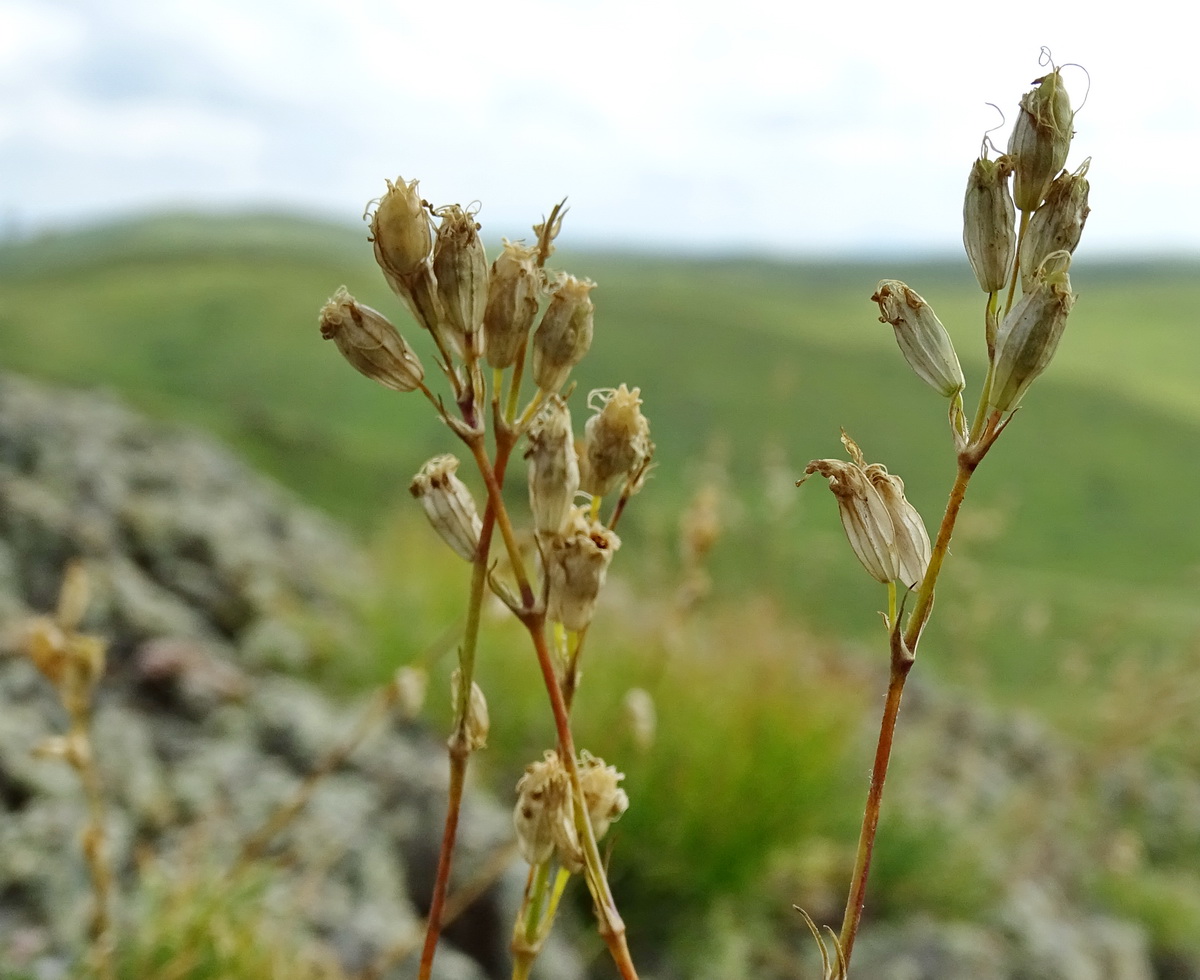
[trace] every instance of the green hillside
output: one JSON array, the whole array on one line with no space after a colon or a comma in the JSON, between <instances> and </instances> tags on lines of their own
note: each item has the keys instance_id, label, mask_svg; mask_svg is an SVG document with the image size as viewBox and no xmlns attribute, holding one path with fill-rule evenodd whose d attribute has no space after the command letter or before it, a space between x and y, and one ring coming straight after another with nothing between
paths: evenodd
<instances>
[{"instance_id":1,"label":"green hillside","mask_svg":"<svg viewBox=\"0 0 1200 980\"><path fill-rule=\"evenodd\" d=\"M804 630L878 650L881 591L851 557L830 496L820 485L792 486L810 457L840 455L839 426L902 478L928 526L936 526L954 470L942 401L910 373L869 298L878 278L904 278L933 304L958 344L971 389L981 378L980 296L964 260L789 263L744 257L688 258L572 252L569 217L554 266L596 280L596 337L573 400L578 429L590 387L640 385L658 449L655 476L624 520L615 574L650 599L675 589L678 518L700 486L720 487L726 528L712 558L714 623L698 667L647 665L645 651L666 645L657 633L642 645L634 627L598 627L621 678L589 677L589 697L614 710L628 684L674 678L679 728L663 732L660 753L629 774L632 788L651 777L677 780L670 804L643 798L626 823L643 875L684 876L705 894L753 886L771 841L849 835L861 812L860 787L847 785L865 762L846 763L846 728L874 706L853 669L831 668ZM1083 253L1072 277L1080 298L1058 356L974 481L922 653L921 675L995 701L1028 707L1098 753L1148 749L1160 760L1200 769L1190 689L1200 645L1200 525L1193 504L1200 481L1199 267L1184 262L1097 263ZM309 500L349 522L381 555L384 574L401 579L420 561L421 581L379 614L377 650L412 656L454 620L460 571L395 532L424 534L405 488L426 457L458 448L423 400L366 383L317 334L317 310L339 284L393 318L424 354L428 350L375 269L364 230L277 216L167 216L0 245L0 366L57 381L108 388L153 414L205 426ZM701 800L723 746L697 745L687 717L715 715L710 696L727 690L742 702L720 704L722 730L736 730L747 748L728 780L756 799L766 779L758 753L779 771L800 754L815 759L806 796L827 804L726 816L717 840ZM519 772L543 706L532 681L528 698L511 696L485 765ZM965 901L956 881L903 868L909 838L885 838L905 881L925 881L934 910ZM490 692L516 670L499 654L480 669ZM1163 860L1200 880L1200 847ZM580 725L612 729L611 716L583 704ZM395 664L379 659L357 669L359 682L385 675ZM650 907L661 898L652 879L639 894ZM786 659L797 642L808 646L802 666ZM943 851L936 827L921 854ZM756 663L729 681L725 667ZM811 705L797 721L797 697Z\"/></svg>"}]
</instances>

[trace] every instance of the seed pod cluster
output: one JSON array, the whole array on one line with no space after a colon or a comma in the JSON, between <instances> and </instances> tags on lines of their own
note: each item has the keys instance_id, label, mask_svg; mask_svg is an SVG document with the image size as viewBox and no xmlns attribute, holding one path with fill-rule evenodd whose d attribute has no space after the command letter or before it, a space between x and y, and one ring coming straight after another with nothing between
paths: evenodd
<instances>
[{"instance_id":1,"label":"seed pod cluster","mask_svg":"<svg viewBox=\"0 0 1200 980\"><path fill-rule=\"evenodd\" d=\"M584 867L584 856L574 815L569 775L556 751L547 750L542 760L529 765L517 784L517 799L513 818L519 849L529 864L540 864L555 858L561 866L572 873L580 873ZM624 775L600 759L583 750L577 763L587 818L594 836L598 840L604 837L612 823L628 809L628 794L618 786Z\"/></svg>"},{"instance_id":2,"label":"seed pod cluster","mask_svg":"<svg viewBox=\"0 0 1200 980\"><path fill-rule=\"evenodd\" d=\"M641 411L640 389L624 386L591 392L594 414L585 427L585 435L578 448L572 436L569 412L560 396L550 394L529 432L527 449L529 495L546 579L546 617L572 631L582 630L590 623L614 553L620 546L620 537L595 517L596 509L574 505L579 491L591 495L595 506L606 493L619 489L622 503L642 487L654 448L649 436L649 423Z\"/></svg>"}]
</instances>

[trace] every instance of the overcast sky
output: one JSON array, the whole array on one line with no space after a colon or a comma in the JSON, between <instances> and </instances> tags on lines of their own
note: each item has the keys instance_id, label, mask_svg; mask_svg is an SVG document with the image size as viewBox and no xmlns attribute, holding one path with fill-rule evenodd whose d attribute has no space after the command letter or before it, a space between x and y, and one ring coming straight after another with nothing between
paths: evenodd
<instances>
[{"instance_id":1,"label":"overcast sky","mask_svg":"<svg viewBox=\"0 0 1200 980\"><path fill-rule=\"evenodd\" d=\"M423 194L436 204L480 200L485 235L519 237L554 201L569 194L572 210L562 242L814 254L902 248L943 251L958 247L963 186L984 131L998 123L997 103L1012 121L1019 96L1039 74L1038 49L1045 43L1058 63L1079 62L1091 73L1091 94L1077 120L1071 167L1091 155L1092 213L1084 243L1094 253L1200 252L1197 164L1200 153L1200 88L1196 81L1196 10L1145 0L1103 16L1098 5L772 0L302 0L0 0L0 214L6 227L26 232L135 211L168 207L290 208L353 221L389 177L421 178ZM1082 70L1064 74L1076 106L1088 85Z\"/></svg>"}]
</instances>

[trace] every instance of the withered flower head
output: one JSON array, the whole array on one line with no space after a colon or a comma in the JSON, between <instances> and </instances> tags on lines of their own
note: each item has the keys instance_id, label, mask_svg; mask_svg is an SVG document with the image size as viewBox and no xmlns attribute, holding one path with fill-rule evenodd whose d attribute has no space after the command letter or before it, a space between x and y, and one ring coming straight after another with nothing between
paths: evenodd
<instances>
[{"instance_id":1,"label":"withered flower head","mask_svg":"<svg viewBox=\"0 0 1200 980\"><path fill-rule=\"evenodd\" d=\"M469 561L474 560L482 527L473 498L464 483L455 475L460 461L451 454L436 456L426 462L410 484L411 495L420 500L431 525L459 556Z\"/></svg>"},{"instance_id":2,"label":"withered flower head","mask_svg":"<svg viewBox=\"0 0 1200 980\"><path fill-rule=\"evenodd\" d=\"M573 820L569 778L555 751L547 750L542 761L529 764L517 784L517 799L513 819L519 847L525 860L534 865L549 861L556 851L564 851L572 864L582 866L583 858Z\"/></svg>"},{"instance_id":3,"label":"withered flower head","mask_svg":"<svg viewBox=\"0 0 1200 980\"><path fill-rule=\"evenodd\" d=\"M833 459L810 460L799 486L815 472L829 479L829 486L836 498L842 523L853 550L863 566L879 582L886 584L899 578L899 561L894 527L888 507L869 477L864 459L857 445L843 432L842 441L851 457L851 462Z\"/></svg>"},{"instance_id":4,"label":"withered flower head","mask_svg":"<svg viewBox=\"0 0 1200 980\"><path fill-rule=\"evenodd\" d=\"M596 284L567 275L557 284L534 337L533 346L533 378L538 387L545 392L557 392L567 379L571 370L586 354L592 342L594 306L588 294Z\"/></svg>"},{"instance_id":5,"label":"withered flower head","mask_svg":"<svg viewBox=\"0 0 1200 980\"><path fill-rule=\"evenodd\" d=\"M489 364L495 368L507 368L513 364L523 349L537 312L541 283L539 271L536 264L537 248L505 240L501 254L492 265L487 304L484 317L485 352Z\"/></svg>"},{"instance_id":6,"label":"withered flower head","mask_svg":"<svg viewBox=\"0 0 1200 980\"><path fill-rule=\"evenodd\" d=\"M1002 322L997 333L992 383L989 395L989 405L992 410L1006 412L1014 409L1027 389L1049 364L1057 348L1076 297L1071 288L1069 273L1070 255L1064 251L1053 253L1043 260L1034 285L1012 309Z\"/></svg>"},{"instance_id":7,"label":"withered flower head","mask_svg":"<svg viewBox=\"0 0 1200 980\"><path fill-rule=\"evenodd\" d=\"M557 534L565 530L572 516L576 494L580 486L580 470L575 448L569 411L564 400L559 395L552 395L538 414L528 434L529 447L525 454L529 467L529 493L535 532Z\"/></svg>"},{"instance_id":8,"label":"withered flower head","mask_svg":"<svg viewBox=\"0 0 1200 980\"><path fill-rule=\"evenodd\" d=\"M583 509L575 507L568 531L551 541L546 561L549 584L546 616L552 621L562 623L566 629L576 631L584 629L592 619L597 598L606 578L607 569L614 553L621 545L617 535L598 522L590 520Z\"/></svg>"},{"instance_id":9,"label":"withered flower head","mask_svg":"<svg viewBox=\"0 0 1200 980\"><path fill-rule=\"evenodd\" d=\"M370 228L376 259L389 281L410 276L426 263L432 252L431 218L419 193L417 179L407 183L401 177L395 182L387 181L388 190L376 205L371 217Z\"/></svg>"},{"instance_id":10,"label":"withered flower head","mask_svg":"<svg viewBox=\"0 0 1200 980\"><path fill-rule=\"evenodd\" d=\"M950 337L931 307L919 294L904 283L896 280L882 280L871 299L879 304L881 321L891 324L903 355L910 366L919 377L945 397L951 397L964 389L965 383L963 373Z\"/></svg>"},{"instance_id":11,"label":"withered flower head","mask_svg":"<svg viewBox=\"0 0 1200 980\"><path fill-rule=\"evenodd\" d=\"M383 315L371 308L358 303L342 285L320 310L319 322L322 337L333 340L345 359L360 373L390 389L403 392L414 390L424 377L423 367L417 355L395 328Z\"/></svg>"},{"instance_id":12,"label":"withered flower head","mask_svg":"<svg viewBox=\"0 0 1200 980\"><path fill-rule=\"evenodd\" d=\"M1042 202L1051 182L1065 164L1073 134L1073 114L1061 74L1056 70L1034 81L1036 87L1021 97L1019 114L1010 137L1008 153L1014 168L1013 196L1017 209L1028 212L1034 212Z\"/></svg>"},{"instance_id":13,"label":"withered flower head","mask_svg":"<svg viewBox=\"0 0 1200 980\"><path fill-rule=\"evenodd\" d=\"M585 425L585 464L582 469L581 489L596 496L603 496L619 488L631 478L643 473L655 447L649 436L649 423L641 411L640 388L629 389L622 383L617 389L597 389L589 395L589 405L594 413Z\"/></svg>"},{"instance_id":14,"label":"withered flower head","mask_svg":"<svg viewBox=\"0 0 1200 980\"><path fill-rule=\"evenodd\" d=\"M484 314L488 301L488 266L485 251L478 233L479 226L473 214L455 204L439 209L437 213L441 220L434 245L433 268L448 345L459 355L474 359L482 355Z\"/></svg>"},{"instance_id":15,"label":"withered flower head","mask_svg":"<svg viewBox=\"0 0 1200 980\"><path fill-rule=\"evenodd\" d=\"M1091 163L1089 158L1073 173L1062 172L1051 184L1044 202L1031 218L1020 251L1020 265L1023 291L1027 291L1035 285L1037 271L1047 256L1056 251L1074 252L1080 240L1090 209L1088 205L1089 184L1085 176Z\"/></svg>"},{"instance_id":16,"label":"withered flower head","mask_svg":"<svg viewBox=\"0 0 1200 980\"><path fill-rule=\"evenodd\" d=\"M1015 209L1008 182L1013 167L1007 155L993 161L982 155L974 162L968 181L963 207L964 245L970 263L983 292L997 293L1006 287L1011 274L1016 242Z\"/></svg>"},{"instance_id":17,"label":"withered flower head","mask_svg":"<svg viewBox=\"0 0 1200 980\"><path fill-rule=\"evenodd\" d=\"M918 511L904 496L904 484L900 477L889 473L883 464L874 463L866 466L865 473L883 501L891 518L895 538L898 578L908 589L914 588L923 580L931 558L931 544L923 521Z\"/></svg>"},{"instance_id":18,"label":"withered flower head","mask_svg":"<svg viewBox=\"0 0 1200 980\"><path fill-rule=\"evenodd\" d=\"M617 785L625 777L614 766L606 765L603 759L595 757L585 750L580 753L579 768L580 782L589 819L596 840L604 837L612 822L618 819L629 808L628 794Z\"/></svg>"}]
</instances>

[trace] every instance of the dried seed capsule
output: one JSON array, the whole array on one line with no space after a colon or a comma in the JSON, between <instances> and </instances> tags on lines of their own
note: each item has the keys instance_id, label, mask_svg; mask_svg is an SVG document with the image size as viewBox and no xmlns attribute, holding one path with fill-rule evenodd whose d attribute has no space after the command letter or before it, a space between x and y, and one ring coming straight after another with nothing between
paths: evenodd
<instances>
[{"instance_id":1,"label":"dried seed capsule","mask_svg":"<svg viewBox=\"0 0 1200 980\"><path fill-rule=\"evenodd\" d=\"M1015 408L1026 390L1051 362L1061 338L1067 318L1076 298L1072 291L1068 272L1070 257L1066 251L1054 252L1044 260L1035 284L1012 309L1002 322L997 333L992 385L989 395L989 407L995 411L1008 412Z\"/></svg>"},{"instance_id":2,"label":"dried seed capsule","mask_svg":"<svg viewBox=\"0 0 1200 980\"><path fill-rule=\"evenodd\" d=\"M458 555L469 561L475 558L482 526L472 497L467 487L455 474L460 461L452 455L442 455L433 458L424 465L409 485L411 494L420 501L433 527Z\"/></svg>"},{"instance_id":3,"label":"dried seed capsule","mask_svg":"<svg viewBox=\"0 0 1200 980\"><path fill-rule=\"evenodd\" d=\"M376 259L389 281L406 278L416 272L430 258L432 250L432 236L430 216L419 193L417 179L407 183L401 177L395 182L387 181L388 190L378 202L371 216L370 228Z\"/></svg>"},{"instance_id":4,"label":"dried seed capsule","mask_svg":"<svg viewBox=\"0 0 1200 980\"><path fill-rule=\"evenodd\" d=\"M628 808L629 803L628 794L617 784L626 777L613 766L606 765L603 759L593 757L586 750L581 752L579 763L579 776L585 804L594 836L598 840L604 837L612 822L618 819Z\"/></svg>"},{"instance_id":5,"label":"dried seed capsule","mask_svg":"<svg viewBox=\"0 0 1200 980\"><path fill-rule=\"evenodd\" d=\"M464 696L461 669L456 667L451 676L451 706L456 716L463 716L468 749L474 751L486 747L490 726L490 721L486 699L478 683L472 682L466 704L462 703Z\"/></svg>"},{"instance_id":6,"label":"dried seed capsule","mask_svg":"<svg viewBox=\"0 0 1200 980\"><path fill-rule=\"evenodd\" d=\"M1011 274L1016 242L1015 209L1008 183L1012 170L1011 160L1005 155L993 161L982 156L973 163L964 200L964 246L972 268L983 291L987 293L999 292L1007 286Z\"/></svg>"},{"instance_id":7,"label":"dried seed capsule","mask_svg":"<svg viewBox=\"0 0 1200 980\"><path fill-rule=\"evenodd\" d=\"M880 306L880 322L891 323L903 355L910 366L919 377L945 397L951 397L965 388L964 376L950 337L929 304L917 293L904 283L896 280L882 280L877 286L876 292L870 298Z\"/></svg>"},{"instance_id":8,"label":"dried seed capsule","mask_svg":"<svg viewBox=\"0 0 1200 980\"><path fill-rule=\"evenodd\" d=\"M573 438L569 410L561 397L553 394L538 415L528 434L529 448L525 454L529 467L529 493L535 532L547 534L559 534L565 530L573 513L575 497L580 485L580 471Z\"/></svg>"},{"instance_id":9,"label":"dried seed capsule","mask_svg":"<svg viewBox=\"0 0 1200 980\"><path fill-rule=\"evenodd\" d=\"M543 391L556 393L567 379L572 368L581 361L590 347L592 339L594 306L588 294L596 285L591 282L566 275L558 284L534 336L533 349L533 374L535 383Z\"/></svg>"},{"instance_id":10,"label":"dried seed capsule","mask_svg":"<svg viewBox=\"0 0 1200 980\"><path fill-rule=\"evenodd\" d=\"M547 570L549 585L547 616L551 621L560 622L569 630L577 631L586 627L592 618L596 602L614 552L621 546L618 536L598 522L588 520L583 511L576 507L571 527L567 533L552 540L547 557Z\"/></svg>"},{"instance_id":11,"label":"dried seed capsule","mask_svg":"<svg viewBox=\"0 0 1200 980\"><path fill-rule=\"evenodd\" d=\"M461 356L474 360L482 355L484 313L488 300L488 266L484 248L478 234L479 227L472 214L455 205L448 205L437 212L441 219L433 251L433 269L442 316L442 325L447 346Z\"/></svg>"},{"instance_id":12,"label":"dried seed capsule","mask_svg":"<svg viewBox=\"0 0 1200 980\"><path fill-rule=\"evenodd\" d=\"M589 405L595 412L585 425L585 463L581 473L581 489L596 496L603 496L619 488L631 477L643 471L655 448L649 437L649 423L641 412L640 388L629 390L623 383L618 389L598 389L589 394Z\"/></svg>"},{"instance_id":13,"label":"dried seed capsule","mask_svg":"<svg viewBox=\"0 0 1200 980\"><path fill-rule=\"evenodd\" d=\"M1023 211L1034 212L1042 202L1049 185L1065 164L1073 134L1073 116L1068 95L1059 72L1055 70L1033 82L1036 86L1020 99L1020 111L1008 144L1008 153L1014 169L1013 196L1016 207Z\"/></svg>"},{"instance_id":14,"label":"dried seed capsule","mask_svg":"<svg viewBox=\"0 0 1200 980\"><path fill-rule=\"evenodd\" d=\"M797 485L802 484L812 473L818 473L829 480L829 486L836 498L842 523L848 539L861 564L877 581L886 584L896 580L899 574L895 532L888 507L868 477L862 455L856 444L843 431L842 440L851 456L850 463L834 459L811 460L806 467L804 476Z\"/></svg>"},{"instance_id":15,"label":"dried seed capsule","mask_svg":"<svg viewBox=\"0 0 1200 980\"><path fill-rule=\"evenodd\" d=\"M1020 265L1023 291L1027 291L1034 286L1038 269L1047 256L1056 251L1073 253L1078 244L1090 210L1088 203L1089 184L1085 177L1090 164L1090 157L1073 173L1062 172L1051 184L1044 202L1031 218L1020 251Z\"/></svg>"},{"instance_id":16,"label":"dried seed capsule","mask_svg":"<svg viewBox=\"0 0 1200 980\"><path fill-rule=\"evenodd\" d=\"M904 485L901 477L889 473L883 464L869 464L864 471L886 506L891 519L895 538L898 578L907 588L913 589L923 580L931 557L931 544L923 521L918 511L904 496Z\"/></svg>"},{"instance_id":17,"label":"dried seed capsule","mask_svg":"<svg viewBox=\"0 0 1200 980\"><path fill-rule=\"evenodd\" d=\"M526 861L535 865L549 861L554 854L557 839L563 835L560 827L564 820L570 821L570 797L568 777L555 752L547 750L542 761L529 764L517 784L517 798L513 818L519 848ZM578 849L577 838L574 845Z\"/></svg>"},{"instance_id":18,"label":"dried seed capsule","mask_svg":"<svg viewBox=\"0 0 1200 980\"><path fill-rule=\"evenodd\" d=\"M491 269L487 304L484 315L484 346L488 363L495 368L507 368L513 364L523 349L537 312L540 287L540 278L536 263L537 250L518 242L504 241L502 254L497 258Z\"/></svg>"},{"instance_id":19,"label":"dried seed capsule","mask_svg":"<svg viewBox=\"0 0 1200 980\"><path fill-rule=\"evenodd\" d=\"M390 389L403 392L414 390L424 378L423 368L416 354L392 324L380 313L356 302L343 286L338 289L321 310L319 320L322 337L333 340L344 357L356 370Z\"/></svg>"}]
</instances>

